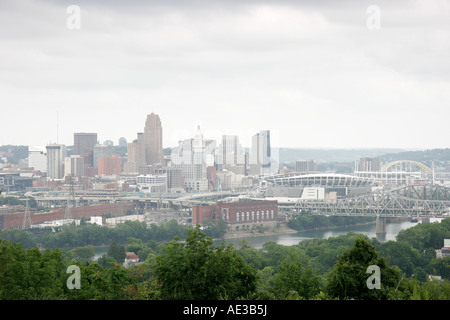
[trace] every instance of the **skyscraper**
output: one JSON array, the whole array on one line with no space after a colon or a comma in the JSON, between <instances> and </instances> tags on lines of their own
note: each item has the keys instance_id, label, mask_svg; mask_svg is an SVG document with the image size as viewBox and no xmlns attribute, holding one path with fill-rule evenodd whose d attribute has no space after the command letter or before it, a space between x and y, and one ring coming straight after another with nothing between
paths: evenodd
<instances>
[{"instance_id":1,"label":"skyscraper","mask_svg":"<svg viewBox=\"0 0 450 320\"><path fill-rule=\"evenodd\" d=\"M83 156L85 159L85 167L94 167L93 156L93 151L94 147L97 143L97 133L74 133L74 150L73 154Z\"/></svg>"},{"instance_id":2,"label":"skyscraper","mask_svg":"<svg viewBox=\"0 0 450 320\"><path fill-rule=\"evenodd\" d=\"M66 149L64 145L58 144L52 144L46 146L47 154L47 175L48 179L62 179L64 176L64 159L66 156Z\"/></svg>"},{"instance_id":3,"label":"skyscraper","mask_svg":"<svg viewBox=\"0 0 450 320\"><path fill-rule=\"evenodd\" d=\"M361 157L360 160L359 171L366 172L374 172L381 171L381 159L379 158Z\"/></svg>"},{"instance_id":4,"label":"skyscraper","mask_svg":"<svg viewBox=\"0 0 450 320\"><path fill-rule=\"evenodd\" d=\"M145 123L144 134L144 139L146 155L146 161L147 165L158 164L163 164L162 135L162 128L160 119L158 115L152 113L148 115Z\"/></svg>"},{"instance_id":5,"label":"skyscraper","mask_svg":"<svg viewBox=\"0 0 450 320\"><path fill-rule=\"evenodd\" d=\"M137 133L137 139L128 144L128 150L127 161L124 165L124 173L138 173L140 167L157 164L163 164L164 157L162 147L162 128L160 119L158 115L152 113L147 116L143 133Z\"/></svg>"},{"instance_id":6,"label":"skyscraper","mask_svg":"<svg viewBox=\"0 0 450 320\"><path fill-rule=\"evenodd\" d=\"M93 166L94 168L98 168L98 160L101 158L111 157L112 156L114 152L114 148L112 146L106 145L102 145L98 144L93 147Z\"/></svg>"},{"instance_id":7,"label":"skyscraper","mask_svg":"<svg viewBox=\"0 0 450 320\"><path fill-rule=\"evenodd\" d=\"M269 174L272 163L271 162L271 153L270 134L270 130L261 130L260 132L255 134L252 138L252 147L250 157L250 170L251 174Z\"/></svg>"}]
</instances>

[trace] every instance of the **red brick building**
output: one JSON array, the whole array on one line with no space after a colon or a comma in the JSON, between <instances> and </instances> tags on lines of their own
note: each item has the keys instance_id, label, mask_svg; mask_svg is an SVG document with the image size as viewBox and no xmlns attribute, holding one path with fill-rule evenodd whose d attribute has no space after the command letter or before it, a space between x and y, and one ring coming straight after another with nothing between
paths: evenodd
<instances>
[{"instance_id":1,"label":"red brick building","mask_svg":"<svg viewBox=\"0 0 450 320\"><path fill-rule=\"evenodd\" d=\"M247 225L257 223L275 222L278 221L278 206L277 201L256 200L252 201L248 201L227 203L219 202L213 206L192 206L192 222L194 225L199 224L216 219L223 219L227 224L234 225Z\"/></svg>"},{"instance_id":2,"label":"red brick building","mask_svg":"<svg viewBox=\"0 0 450 320\"><path fill-rule=\"evenodd\" d=\"M98 175L118 175L121 173L122 169L122 161L120 156L118 155L112 155L111 157L99 158L98 161Z\"/></svg>"},{"instance_id":3,"label":"red brick building","mask_svg":"<svg viewBox=\"0 0 450 320\"><path fill-rule=\"evenodd\" d=\"M198 224L201 225L206 222L215 219L215 206L207 205L205 206L193 206L192 209L192 223L194 226Z\"/></svg>"}]
</instances>

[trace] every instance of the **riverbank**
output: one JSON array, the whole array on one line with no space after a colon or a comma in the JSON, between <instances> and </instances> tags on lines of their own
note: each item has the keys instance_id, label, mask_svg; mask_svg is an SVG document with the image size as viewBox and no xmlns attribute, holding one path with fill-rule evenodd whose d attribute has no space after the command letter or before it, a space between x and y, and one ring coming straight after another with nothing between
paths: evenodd
<instances>
[{"instance_id":1,"label":"riverbank","mask_svg":"<svg viewBox=\"0 0 450 320\"><path fill-rule=\"evenodd\" d=\"M226 234L221 238L216 240L224 240L233 239L254 237L269 236L291 234L315 231L334 229L345 227L354 227L368 225L377 223L375 220L373 221L351 224L343 226L330 226L314 228L307 229L301 230L296 230L288 227L286 222L277 227L273 229L267 230L262 231L264 232L247 230L233 231Z\"/></svg>"},{"instance_id":2,"label":"riverbank","mask_svg":"<svg viewBox=\"0 0 450 320\"><path fill-rule=\"evenodd\" d=\"M299 232L295 230L290 228L284 223L277 227L272 229L266 230L262 232L253 230L244 230L228 232L221 238L216 240L223 240L241 238L255 237L266 236L279 235L297 233Z\"/></svg>"}]
</instances>

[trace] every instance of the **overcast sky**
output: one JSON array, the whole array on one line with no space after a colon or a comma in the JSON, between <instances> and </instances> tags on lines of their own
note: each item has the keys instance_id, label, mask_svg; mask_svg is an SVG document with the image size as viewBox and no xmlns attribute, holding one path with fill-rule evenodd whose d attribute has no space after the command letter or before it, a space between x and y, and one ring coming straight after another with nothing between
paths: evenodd
<instances>
[{"instance_id":1,"label":"overcast sky","mask_svg":"<svg viewBox=\"0 0 450 320\"><path fill-rule=\"evenodd\" d=\"M111 140L116 144L123 135L130 143L144 127L146 116L152 112L159 114L162 122L164 147L176 147L178 140L193 137L199 124L205 138L220 139L223 134L238 135L243 146L250 146L251 136L260 130L271 129L274 146L308 148L322 147L345 148L385 147L406 148L447 148L450 144L450 1L331 1L240 1L234 0L186 1L100 1L0 0L0 144L43 145L56 142L73 145L73 132L97 132L100 141ZM79 19L74 11L67 10L70 4L79 6ZM79 23L80 29L69 28Z\"/></svg>"}]
</instances>

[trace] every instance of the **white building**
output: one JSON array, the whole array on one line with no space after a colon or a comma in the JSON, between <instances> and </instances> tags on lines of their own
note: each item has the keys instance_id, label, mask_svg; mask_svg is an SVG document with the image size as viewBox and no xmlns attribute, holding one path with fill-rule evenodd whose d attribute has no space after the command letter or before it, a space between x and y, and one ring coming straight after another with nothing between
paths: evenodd
<instances>
[{"instance_id":1,"label":"white building","mask_svg":"<svg viewBox=\"0 0 450 320\"><path fill-rule=\"evenodd\" d=\"M46 145L47 155L47 179L62 179L64 176L64 159L66 156L66 150L65 145L57 144Z\"/></svg>"},{"instance_id":2,"label":"white building","mask_svg":"<svg viewBox=\"0 0 450 320\"><path fill-rule=\"evenodd\" d=\"M78 177L84 176L84 157L77 155L71 155L70 157L66 157L64 160L64 172L65 176L69 176Z\"/></svg>"},{"instance_id":3,"label":"white building","mask_svg":"<svg viewBox=\"0 0 450 320\"><path fill-rule=\"evenodd\" d=\"M160 175L141 175L136 177L136 182L138 187L140 191L147 193L163 193L167 192L167 176L166 174L162 174Z\"/></svg>"},{"instance_id":4,"label":"white building","mask_svg":"<svg viewBox=\"0 0 450 320\"><path fill-rule=\"evenodd\" d=\"M203 135L199 127L194 139L187 139L180 141L178 146L172 150L171 157L171 163L173 167L181 169L181 174L184 178L184 186L186 191L194 190L203 191L208 190L207 173L206 168L214 165L215 141L204 139Z\"/></svg>"},{"instance_id":5,"label":"white building","mask_svg":"<svg viewBox=\"0 0 450 320\"><path fill-rule=\"evenodd\" d=\"M251 152L249 157L250 175L270 175L278 173L278 165L273 156L272 151L270 139L270 130L262 130L258 133L252 137L252 147Z\"/></svg>"},{"instance_id":6,"label":"white building","mask_svg":"<svg viewBox=\"0 0 450 320\"><path fill-rule=\"evenodd\" d=\"M46 147L42 146L29 146L28 151L28 166L34 168L34 170L38 170L42 172L46 172L47 170L47 154Z\"/></svg>"}]
</instances>

